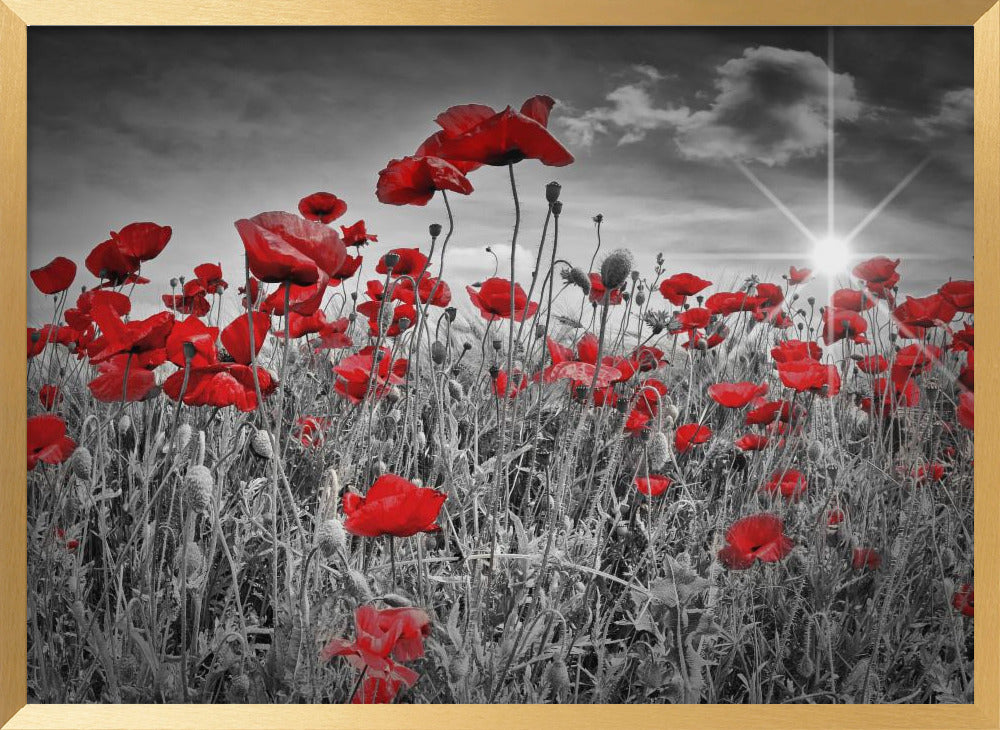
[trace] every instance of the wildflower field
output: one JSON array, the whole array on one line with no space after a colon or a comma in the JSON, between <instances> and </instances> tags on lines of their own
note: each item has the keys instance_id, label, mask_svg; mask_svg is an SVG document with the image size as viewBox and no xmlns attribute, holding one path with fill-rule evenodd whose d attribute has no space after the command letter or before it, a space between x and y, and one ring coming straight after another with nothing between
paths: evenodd
<instances>
[{"instance_id":1,"label":"wildflower field","mask_svg":"<svg viewBox=\"0 0 1000 730\"><path fill-rule=\"evenodd\" d=\"M348 204L327 191L236 221L231 245L245 247L245 271L198 261L170 282L146 280L141 267L171 244L169 221L128 223L74 260L61 256L29 276L52 303L51 324L28 330L28 688L32 702L475 703L965 703L973 701L973 282L942 281L939 290L906 295L906 261L880 256L851 262L823 301L796 292L814 277L807 255L778 280L712 282L660 255L654 268L638 269L629 250L601 246L602 229L615 225L594 210L590 248L560 246L561 186L519 190L519 165L563 167L575 159L547 127L552 98L539 95L504 111L469 103L440 113L437 130L412 155L391 160L377 176L376 197L386 205L433 206L440 216L414 248L379 243L376 220L341 225ZM511 258L472 286L448 288L449 239L459 227L448 198L471 194L477 175L510 177L510 219L494 222L511 240ZM164 307L149 317L131 316L137 288L158 288ZM541 231L521 226L521 204L527 199L549 206ZM522 246L535 256L530 279L511 281Z\"/></svg>"}]
</instances>

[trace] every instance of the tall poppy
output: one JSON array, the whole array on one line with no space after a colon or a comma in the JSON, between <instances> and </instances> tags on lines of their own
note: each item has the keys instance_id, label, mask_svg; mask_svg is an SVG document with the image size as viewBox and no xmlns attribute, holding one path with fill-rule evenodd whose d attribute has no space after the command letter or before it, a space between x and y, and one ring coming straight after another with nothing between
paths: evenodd
<instances>
[{"instance_id":1,"label":"tall poppy","mask_svg":"<svg viewBox=\"0 0 1000 730\"><path fill-rule=\"evenodd\" d=\"M447 160L434 156L413 156L391 160L379 174L376 190L376 197L380 202L395 205L426 205L431 199L436 191L445 190L468 196L473 190L473 186L465 176L464 172Z\"/></svg>"},{"instance_id":2,"label":"tall poppy","mask_svg":"<svg viewBox=\"0 0 1000 730\"><path fill-rule=\"evenodd\" d=\"M538 304L534 302L528 302L526 294L519 284L514 284L513 305L512 310L511 282L506 279L494 277L483 282L478 291L468 285L466 289L472 302L479 310L484 319L488 321L513 318L517 321L521 321L528 317L533 316L537 310Z\"/></svg>"},{"instance_id":3,"label":"tall poppy","mask_svg":"<svg viewBox=\"0 0 1000 730\"><path fill-rule=\"evenodd\" d=\"M68 258L58 256L44 266L30 271L31 279L40 292L50 295L60 293L69 288L75 278L77 270L76 264Z\"/></svg>"},{"instance_id":4,"label":"tall poppy","mask_svg":"<svg viewBox=\"0 0 1000 730\"><path fill-rule=\"evenodd\" d=\"M755 398L767 394L768 387L766 383L758 384L752 382L724 383L711 384L707 390L709 396L717 403L727 408L741 408L747 405Z\"/></svg>"},{"instance_id":5,"label":"tall poppy","mask_svg":"<svg viewBox=\"0 0 1000 730\"><path fill-rule=\"evenodd\" d=\"M408 537L421 532L431 532L441 529L434 523L447 496L437 490L419 487L395 474L386 474L378 477L363 497L345 499L343 505L346 517L344 525L346 530L352 534L367 537L390 535L397 537Z\"/></svg>"},{"instance_id":6,"label":"tall poppy","mask_svg":"<svg viewBox=\"0 0 1000 730\"><path fill-rule=\"evenodd\" d=\"M674 275L662 281L659 286L660 293L675 306L680 306L684 304L688 296L696 295L713 283L687 272Z\"/></svg>"},{"instance_id":7,"label":"tall poppy","mask_svg":"<svg viewBox=\"0 0 1000 730\"><path fill-rule=\"evenodd\" d=\"M309 220L327 224L342 216L347 211L347 204L332 193L324 192L316 192L301 199L298 204L298 210L303 217Z\"/></svg>"},{"instance_id":8,"label":"tall poppy","mask_svg":"<svg viewBox=\"0 0 1000 730\"><path fill-rule=\"evenodd\" d=\"M274 283L289 283L301 286L315 284L325 276L326 280L335 275L346 258L346 249L338 234L333 228L284 212L264 212L249 219L240 219L234 223L243 241L251 271L260 281Z\"/></svg>"},{"instance_id":9,"label":"tall poppy","mask_svg":"<svg viewBox=\"0 0 1000 730\"><path fill-rule=\"evenodd\" d=\"M27 419L27 469L31 472L39 462L51 464L58 464L63 462L72 454L76 447L76 442L66 436L66 424L62 418L53 414L42 414Z\"/></svg>"},{"instance_id":10,"label":"tall poppy","mask_svg":"<svg viewBox=\"0 0 1000 730\"><path fill-rule=\"evenodd\" d=\"M763 562L777 562L789 554L793 546L792 540L784 534L784 523L779 517L765 512L740 519L729 528L725 536L727 545L718 552L719 560L729 569L742 570L750 568L757 559Z\"/></svg>"}]
</instances>

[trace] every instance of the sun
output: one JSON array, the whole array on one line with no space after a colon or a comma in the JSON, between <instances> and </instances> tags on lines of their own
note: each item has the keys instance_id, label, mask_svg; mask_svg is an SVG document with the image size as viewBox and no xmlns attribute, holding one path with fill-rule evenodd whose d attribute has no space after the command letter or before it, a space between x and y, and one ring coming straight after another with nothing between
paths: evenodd
<instances>
[{"instance_id":1,"label":"sun","mask_svg":"<svg viewBox=\"0 0 1000 730\"><path fill-rule=\"evenodd\" d=\"M813 263L816 270L820 273L831 275L842 273L847 270L851 258L849 245L845 239L835 236L830 236L816 241L813 253Z\"/></svg>"}]
</instances>

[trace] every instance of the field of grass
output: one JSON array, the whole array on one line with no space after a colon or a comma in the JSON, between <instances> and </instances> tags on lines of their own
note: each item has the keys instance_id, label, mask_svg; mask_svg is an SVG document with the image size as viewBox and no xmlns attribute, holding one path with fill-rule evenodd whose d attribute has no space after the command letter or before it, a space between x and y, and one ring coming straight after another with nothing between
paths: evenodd
<instances>
[{"instance_id":1,"label":"field of grass","mask_svg":"<svg viewBox=\"0 0 1000 730\"><path fill-rule=\"evenodd\" d=\"M438 278L455 222L432 227L421 250L365 248L381 263L363 286L344 247L367 243L348 227L339 233L304 199L301 214L270 213L236 223L248 261L227 288L213 266L171 283L164 313L131 318L129 299L138 282L139 264L167 246L170 230L144 223L126 227L87 257L87 268L106 284L68 305L68 265L54 263L32 278L55 298L54 326L29 331L28 685L31 702L155 702L698 703L965 703L973 700L973 354L971 282L944 282L941 291L901 302L907 263L876 257L841 276L852 285L825 302L796 294L810 273L794 269L775 284L749 277L729 289L685 274L665 251L654 270L635 271L629 251L601 248L602 217L594 218L594 249L567 254L558 247L559 190L517 191L510 159L514 242L541 238L532 278L517 285L495 277L454 293ZM549 198L544 232L519 231L518 193Z\"/></svg>"}]
</instances>

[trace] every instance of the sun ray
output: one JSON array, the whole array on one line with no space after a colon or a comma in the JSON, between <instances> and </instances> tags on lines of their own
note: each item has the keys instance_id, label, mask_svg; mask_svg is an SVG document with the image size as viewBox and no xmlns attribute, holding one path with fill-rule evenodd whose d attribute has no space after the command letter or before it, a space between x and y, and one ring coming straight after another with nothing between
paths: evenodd
<instances>
[{"instance_id":1,"label":"sun ray","mask_svg":"<svg viewBox=\"0 0 1000 730\"><path fill-rule=\"evenodd\" d=\"M734 164L776 207L781 212L808 238L815 243L817 238L765 184L761 181L747 168L745 164L738 160L734 160Z\"/></svg>"},{"instance_id":2,"label":"sun ray","mask_svg":"<svg viewBox=\"0 0 1000 730\"><path fill-rule=\"evenodd\" d=\"M908 174L904 177L882 201L872 209L858 225L845 237L845 241L850 242L880 214L898 194L902 192L924 168L931 161L932 156L928 155Z\"/></svg>"}]
</instances>

